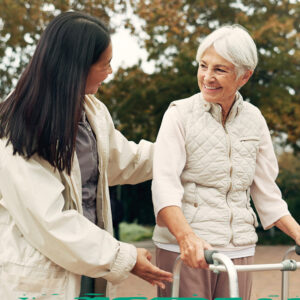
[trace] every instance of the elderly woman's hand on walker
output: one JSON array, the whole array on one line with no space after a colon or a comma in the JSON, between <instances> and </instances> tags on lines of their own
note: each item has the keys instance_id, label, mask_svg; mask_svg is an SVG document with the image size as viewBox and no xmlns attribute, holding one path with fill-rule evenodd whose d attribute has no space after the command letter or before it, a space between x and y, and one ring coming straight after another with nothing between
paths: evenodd
<instances>
[{"instance_id":1,"label":"elderly woman's hand on walker","mask_svg":"<svg viewBox=\"0 0 300 300\"><path fill-rule=\"evenodd\" d=\"M168 227L172 234L176 237L180 250L181 255L180 256L184 263L193 268L201 268L208 269L208 265L205 260L204 254L204 250L208 250L212 249L211 245L204 240L197 236L193 231L183 214L180 208L176 206L171 206L163 208L159 213L158 216L158 224L168 224Z\"/></svg>"}]
</instances>

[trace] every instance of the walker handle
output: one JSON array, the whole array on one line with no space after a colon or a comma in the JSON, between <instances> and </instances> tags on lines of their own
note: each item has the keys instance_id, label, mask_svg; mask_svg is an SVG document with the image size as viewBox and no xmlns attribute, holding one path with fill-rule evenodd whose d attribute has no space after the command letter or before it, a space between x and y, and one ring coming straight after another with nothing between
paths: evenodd
<instances>
[{"instance_id":1,"label":"walker handle","mask_svg":"<svg viewBox=\"0 0 300 300\"><path fill-rule=\"evenodd\" d=\"M300 245L296 245L295 250L296 254L299 255L300 255Z\"/></svg>"},{"instance_id":2,"label":"walker handle","mask_svg":"<svg viewBox=\"0 0 300 300\"><path fill-rule=\"evenodd\" d=\"M204 250L204 256L207 263L207 264L211 264L215 263L213 261L213 257L212 257L214 253L218 253L218 251L214 250ZM300 246L299 249L300 251Z\"/></svg>"}]
</instances>

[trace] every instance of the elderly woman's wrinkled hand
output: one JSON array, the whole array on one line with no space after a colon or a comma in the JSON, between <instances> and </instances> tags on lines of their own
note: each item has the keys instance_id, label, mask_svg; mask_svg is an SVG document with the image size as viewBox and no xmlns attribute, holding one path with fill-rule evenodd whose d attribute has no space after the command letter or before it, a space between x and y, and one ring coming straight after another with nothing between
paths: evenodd
<instances>
[{"instance_id":1,"label":"elderly woman's wrinkled hand","mask_svg":"<svg viewBox=\"0 0 300 300\"><path fill-rule=\"evenodd\" d=\"M207 250L212 249L211 245L204 240L200 238L193 232L188 232L190 233L185 234L180 238L179 243L181 254L180 256L184 263L193 268L201 268L208 269L208 265L205 260L204 254L204 250Z\"/></svg>"}]
</instances>

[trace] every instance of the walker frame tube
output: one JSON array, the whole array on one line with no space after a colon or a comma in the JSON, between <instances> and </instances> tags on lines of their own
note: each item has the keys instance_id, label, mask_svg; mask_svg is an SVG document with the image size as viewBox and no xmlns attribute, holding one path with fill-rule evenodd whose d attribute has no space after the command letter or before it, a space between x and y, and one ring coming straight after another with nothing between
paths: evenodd
<instances>
[{"instance_id":1,"label":"walker frame tube","mask_svg":"<svg viewBox=\"0 0 300 300\"><path fill-rule=\"evenodd\" d=\"M229 280L229 286L230 294L231 298L235 297L239 297L238 283L238 279L236 270L234 265L230 258L224 254L216 252L212 254L212 258L215 263L223 263L222 267L225 269L223 270L228 272ZM171 297L178 297L179 295L180 279L180 273L182 262L179 255L175 261L173 268L173 281ZM217 266L213 265L209 265L210 269Z\"/></svg>"},{"instance_id":2,"label":"walker frame tube","mask_svg":"<svg viewBox=\"0 0 300 300\"><path fill-rule=\"evenodd\" d=\"M285 269L283 272L282 270L282 286L281 284L282 289L281 300L287 300L289 297L289 271L288 273ZM286 252L283 258L283 260L286 260L289 256L292 253L296 252L296 254L300 255L300 246L292 246L294 247L290 247ZM299 267L298 265L297 267Z\"/></svg>"},{"instance_id":3,"label":"walker frame tube","mask_svg":"<svg viewBox=\"0 0 300 300\"><path fill-rule=\"evenodd\" d=\"M231 298L239 298L239 293L237 272L246 271L258 271L279 270L283 271L282 276L282 293L281 300L285 300L288 299L288 286L289 280L288 275L288 271L294 271L300 268L300 262L290 259L286 259L289 253L296 251L299 256L300 252L300 246L294 246L287 250L284 259L281 263L271 264L264 264L242 265L234 265L230 258L223 254L222 253L214 252L211 255L211 261L209 261L209 270L217 273L220 272L228 272L229 282L229 290ZM174 263L173 270L173 281L171 297L179 297L180 277L180 273L182 262L179 255Z\"/></svg>"}]
</instances>

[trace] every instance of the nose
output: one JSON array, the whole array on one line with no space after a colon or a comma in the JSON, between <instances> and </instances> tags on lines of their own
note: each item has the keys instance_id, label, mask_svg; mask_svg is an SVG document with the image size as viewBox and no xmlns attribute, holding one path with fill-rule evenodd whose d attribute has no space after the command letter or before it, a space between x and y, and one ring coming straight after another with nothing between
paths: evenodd
<instances>
[{"instance_id":1,"label":"nose","mask_svg":"<svg viewBox=\"0 0 300 300\"><path fill-rule=\"evenodd\" d=\"M209 69L207 69L204 75L204 80L207 81L211 81L215 79L215 77L213 71Z\"/></svg>"}]
</instances>

